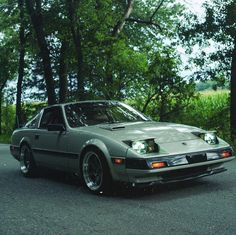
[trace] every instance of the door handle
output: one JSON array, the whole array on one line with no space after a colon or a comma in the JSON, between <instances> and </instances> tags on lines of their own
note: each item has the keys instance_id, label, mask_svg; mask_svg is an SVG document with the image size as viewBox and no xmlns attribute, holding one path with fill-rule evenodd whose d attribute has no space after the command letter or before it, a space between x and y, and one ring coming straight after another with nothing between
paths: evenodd
<instances>
[{"instance_id":1,"label":"door handle","mask_svg":"<svg viewBox=\"0 0 236 235\"><path fill-rule=\"evenodd\" d=\"M35 140L38 140L39 139L39 135L35 135Z\"/></svg>"}]
</instances>

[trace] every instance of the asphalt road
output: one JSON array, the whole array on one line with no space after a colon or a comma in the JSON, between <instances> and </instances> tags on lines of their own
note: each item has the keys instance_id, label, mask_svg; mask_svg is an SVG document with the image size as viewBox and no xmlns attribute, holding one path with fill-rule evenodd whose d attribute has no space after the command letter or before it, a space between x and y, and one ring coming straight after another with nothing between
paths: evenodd
<instances>
[{"instance_id":1,"label":"asphalt road","mask_svg":"<svg viewBox=\"0 0 236 235\"><path fill-rule=\"evenodd\" d=\"M144 189L123 190L108 196L99 196L93 195L83 188L79 181L59 172L45 171L37 178L32 179L24 178L19 171L19 163L9 154L9 145L0 145L0 235L12 234L17 235L32 235L43 234L47 235L74 234L176 234L215 234L236 234L236 160L226 164L229 171L193 182L164 185L151 189Z\"/></svg>"}]
</instances>

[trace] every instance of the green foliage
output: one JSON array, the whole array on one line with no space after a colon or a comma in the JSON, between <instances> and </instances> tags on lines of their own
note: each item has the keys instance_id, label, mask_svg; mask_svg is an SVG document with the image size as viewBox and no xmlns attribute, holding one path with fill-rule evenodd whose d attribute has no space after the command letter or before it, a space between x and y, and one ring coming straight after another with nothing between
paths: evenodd
<instances>
[{"instance_id":1,"label":"green foliage","mask_svg":"<svg viewBox=\"0 0 236 235\"><path fill-rule=\"evenodd\" d=\"M12 133L15 127L15 105L11 104L4 104L6 105L2 106L2 131L3 135L2 139L4 140L5 139L7 140L9 135ZM40 102L36 102L34 103L23 103L22 106L22 118L23 123L25 123L35 116L41 109L47 105L46 103ZM6 137L6 138L4 137L5 135Z\"/></svg>"},{"instance_id":2,"label":"green foliage","mask_svg":"<svg viewBox=\"0 0 236 235\"><path fill-rule=\"evenodd\" d=\"M6 135L8 134L3 134L1 135L0 136L0 143L10 144L11 142L11 135L10 134Z\"/></svg>"},{"instance_id":3,"label":"green foliage","mask_svg":"<svg viewBox=\"0 0 236 235\"><path fill-rule=\"evenodd\" d=\"M197 66L198 70L195 74L195 78L202 80L208 79L215 80L219 86L223 86L229 79L231 70L231 62L234 43L234 39L236 35L236 30L235 26L236 22L236 2L232 0L214 0L210 1L206 1L203 5L205 9L205 19L199 19L196 15L188 14L185 15L186 21L181 25L182 31L182 37L183 43L187 46L187 50L192 56L192 62ZM193 49L196 48L196 44L200 51L193 53Z\"/></svg>"},{"instance_id":4,"label":"green foliage","mask_svg":"<svg viewBox=\"0 0 236 235\"><path fill-rule=\"evenodd\" d=\"M4 133L6 135L10 134L14 130L15 118L14 119L15 115L15 106L13 105L6 105L2 107L2 133Z\"/></svg>"},{"instance_id":5,"label":"green foliage","mask_svg":"<svg viewBox=\"0 0 236 235\"><path fill-rule=\"evenodd\" d=\"M223 86L219 86L219 84L215 81L208 80L203 82L201 81L196 83L196 91L214 90L223 89L229 89L229 83L225 83Z\"/></svg>"},{"instance_id":6,"label":"green foliage","mask_svg":"<svg viewBox=\"0 0 236 235\"><path fill-rule=\"evenodd\" d=\"M189 106L184 109L179 116L177 116L171 120L174 122L182 123L194 126L200 127L207 130L216 130L219 136L228 141L230 141L230 122L229 111L230 107L229 102L229 92L225 90L216 92L212 91L199 93L198 97L191 99Z\"/></svg>"},{"instance_id":7,"label":"green foliage","mask_svg":"<svg viewBox=\"0 0 236 235\"><path fill-rule=\"evenodd\" d=\"M190 99L194 94L194 84L192 80L186 81L179 73L181 62L175 51L175 46L177 39L179 19L184 7L172 0L158 2L154 0L144 1L135 1L129 17L132 21L124 18L127 8L127 1L114 0L68 1L62 0L50 1L38 1L41 5L41 11L43 22L43 30L45 34L47 46L50 51L50 59L57 96L60 89L59 85L61 56L61 46L64 42L66 46L64 58L65 69L64 74L68 81L67 101L75 100L78 96L79 86L83 86L86 93L86 99L107 99L130 100L140 109L152 116L157 120L169 120L180 113L188 104ZM17 1L1 0L0 22L4 22L4 36L10 38L15 51L18 51L18 36L20 23L24 24L26 36L26 62L23 89L23 102L27 98L44 101L48 95L45 91L45 81L37 34L29 16L29 9L25 9L23 23L19 18L19 11ZM31 105L24 103L23 108L22 119L25 121L35 113L37 108L45 104ZM78 84L80 80L79 76L83 77L83 84ZM123 24L118 33L116 28ZM71 3L73 7L72 12L69 11ZM18 68L15 63L13 69ZM13 58L18 58L16 53ZM81 44L75 44L79 40ZM1 41L6 43L5 39Z\"/></svg>"},{"instance_id":8,"label":"green foliage","mask_svg":"<svg viewBox=\"0 0 236 235\"><path fill-rule=\"evenodd\" d=\"M23 119L22 119L24 124L25 123L35 116L42 108L47 106L47 103L43 102L35 102L33 103L23 103L22 106Z\"/></svg>"},{"instance_id":9,"label":"green foliage","mask_svg":"<svg viewBox=\"0 0 236 235\"><path fill-rule=\"evenodd\" d=\"M129 97L132 97L132 102L138 109L143 111L148 115L154 117L155 120L166 121L170 120L172 116L178 115L184 107L188 105L190 98L194 97L195 89L195 84L191 81L187 81L182 78L178 75L178 62L176 54L172 50L164 48L163 51L154 53L149 53L149 63L147 71L144 75L144 79L139 81L140 84L134 83L129 92L130 92Z\"/></svg>"}]
</instances>

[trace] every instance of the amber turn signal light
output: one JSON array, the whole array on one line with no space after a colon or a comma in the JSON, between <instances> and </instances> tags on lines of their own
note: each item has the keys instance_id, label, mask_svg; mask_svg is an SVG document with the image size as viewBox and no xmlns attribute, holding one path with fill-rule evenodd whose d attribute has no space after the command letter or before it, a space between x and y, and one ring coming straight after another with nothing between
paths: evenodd
<instances>
[{"instance_id":1,"label":"amber turn signal light","mask_svg":"<svg viewBox=\"0 0 236 235\"><path fill-rule=\"evenodd\" d=\"M228 151L226 150L221 153L221 157L226 158L232 156L232 155L231 151Z\"/></svg>"},{"instance_id":2,"label":"amber turn signal light","mask_svg":"<svg viewBox=\"0 0 236 235\"><path fill-rule=\"evenodd\" d=\"M162 168L167 166L166 162L152 162L151 165L152 168Z\"/></svg>"},{"instance_id":3,"label":"amber turn signal light","mask_svg":"<svg viewBox=\"0 0 236 235\"><path fill-rule=\"evenodd\" d=\"M119 165L123 164L125 160L122 158L112 158L112 162L115 164Z\"/></svg>"}]
</instances>

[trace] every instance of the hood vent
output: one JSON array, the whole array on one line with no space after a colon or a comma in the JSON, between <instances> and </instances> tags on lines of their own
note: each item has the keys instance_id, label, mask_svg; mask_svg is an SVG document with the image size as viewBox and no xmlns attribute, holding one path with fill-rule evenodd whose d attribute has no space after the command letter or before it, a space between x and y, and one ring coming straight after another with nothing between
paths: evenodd
<instances>
[{"instance_id":1,"label":"hood vent","mask_svg":"<svg viewBox=\"0 0 236 235\"><path fill-rule=\"evenodd\" d=\"M100 128L112 131L123 129L126 127L124 126L100 126Z\"/></svg>"}]
</instances>

